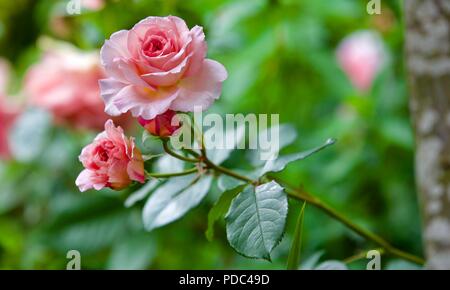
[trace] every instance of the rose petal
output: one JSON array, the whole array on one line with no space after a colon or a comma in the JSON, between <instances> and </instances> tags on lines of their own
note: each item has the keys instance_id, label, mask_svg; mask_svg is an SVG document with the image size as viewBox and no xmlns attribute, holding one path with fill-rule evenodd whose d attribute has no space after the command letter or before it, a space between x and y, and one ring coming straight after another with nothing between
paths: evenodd
<instances>
[{"instance_id":1,"label":"rose petal","mask_svg":"<svg viewBox=\"0 0 450 290\"><path fill-rule=\"evenodd\" d=\"M203 62L203 66L197 75L182 80L179 85L180 89L178 98L172 102L170 109L177 111L181 111L185 112L189 111L193 111L195 107L199 107L203 110L207 109L214 101L214 100L219 98L221 91L222 83L227 77L227 73L223 65L215 61L207 59Z\"/></svg>"}]
</instances>

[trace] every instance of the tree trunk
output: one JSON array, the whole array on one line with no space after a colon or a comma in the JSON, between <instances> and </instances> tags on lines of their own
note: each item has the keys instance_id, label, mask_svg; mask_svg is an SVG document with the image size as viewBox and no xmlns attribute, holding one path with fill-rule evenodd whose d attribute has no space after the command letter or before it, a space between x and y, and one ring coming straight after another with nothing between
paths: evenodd
<instances>
[{"instance_id":1,"label":"tree trunk","mask_svg":"<svg viewBox=\"0 0 450 290\"><path fill-rule=\"evenodd\" d=\"M411 91L410 106L413 120L416 139L416 174L418 190L420 194L423 216L423 237L427 259L427 269L450 269L450 0L404 0L407 29L406 34L406 46L410 87Z\"/></svg>"}]
</instances>

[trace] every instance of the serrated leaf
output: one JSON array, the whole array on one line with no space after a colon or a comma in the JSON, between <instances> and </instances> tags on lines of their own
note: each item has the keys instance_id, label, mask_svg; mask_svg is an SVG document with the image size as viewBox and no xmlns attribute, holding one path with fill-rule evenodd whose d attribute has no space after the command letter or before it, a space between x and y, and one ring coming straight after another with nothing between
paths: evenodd
<instances>
[{"instance_id":1,"label":"serrated leaf","mask_svg":"<svg viewBox=\"0 0 450 290\"><path fill-rule=\"evenodd\" d=\"M126 199L125 204L126 207L130 207L134 205L137 202L142 200L146 197L154 190L155 190L157 186L161 184L160 180L153 179L149 181L143 186L138 190L133 193Z\"/></svg>"},{"instance_id":2,"label":"serrated leaf","mask_svg":"<svg viewBox=\"0 0 450 290\"><path fill-rule=\"evenodd\" d=\"M270 253L280 240L283 234L287 215L288 208L287 197L282 187L274 181L254 187L250 186L243 191L233 200L226 217L227 226L226 227L228 240L233 248L239 253L245 256L253 258L261 258L270 260Z\"/></svg>"},{"instance_id":3,"label":"serrated leaf","mask_svg":"<svg viewBox=\"0 0 450 290\"><path fill-rule=\"evenodd\" d=\"M51 127L51 116L45 110L34 108L30 108L20 116L15 123L8 139L12 153L15 159L24 162L30 162L36 159L43 151L47 143Z\"/></svg>"},{"instance_id":4,"label":"serrated leaf","mask_svg":"<svg viewBox=\"0 0 450 290\"><path fill-rule=\"evenodd\" d=\"M302 240L302 232L303 228L304 212L306 204L306 203L305 201L300 211L296 226L292 243L290 251L288 256L287 269L290 270L298 269L300 260L300 256Z\"/></svg>"},{"instance_id":5,"label":"serrated leaf","mask_svg":"<svg viewBox=\"0 0 450 290\"><path fill-rule=\"evenodd\" d=\"M224 218L230 206L232 201L247 185L240 185L236 187L226 191L222 193L222 194L218 200L211 209L208 214L208 226L205 234L208 240L211 241L213 240L214 232L214 226L215 222L222 218Z\"/></svg>"},{"instance_id":6,"label":"serrated leaf","mask_svg":"<svg viewBox=\"0 0 450 290\"><path fill-rule=\"evenodd\" d=\"M181 217L194 207L198 205L208 192L212 181L212 176L208 175L196 180L194 175L188 175L169 179L166 183L161 186L150 196L145 205L142 213L144 226L149 231L172 222Z\"/></svg>"},{"instance_id":7,"label":"serrated leaf","mask_svg":"<svg viewBox=\"0 0 450 290\"><path fill-rule=\"evenodd\" d=\"M281 171L291 162L305 159L310 156L332 145L336 142L335 139L328 139L324 144L320 146L303 152L282 156L278 158L271 160L267 160L263 168L260 169L258 173L259 176L262 176L267 173L272 172L277 172Z\"/></svg>"}]
</instances>

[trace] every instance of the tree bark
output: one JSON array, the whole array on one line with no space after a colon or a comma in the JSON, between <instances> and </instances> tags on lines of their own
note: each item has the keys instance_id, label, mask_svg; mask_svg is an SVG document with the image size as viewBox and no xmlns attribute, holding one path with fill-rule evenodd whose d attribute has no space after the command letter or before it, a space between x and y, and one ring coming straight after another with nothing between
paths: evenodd
<instances>
[{"instance_id":1,"label":"tree bark","mask_svg":"<svg viewBox=\"0 0 450 290\"><path fill-rule=\"evenodd\" d=\"M450 0L405 0L406 29L406 48L411 98L410 99L410 108L414 125L416 140L416 176L418 189L422 207L423 219L423 238L427 259L427 269L450 269Z\"/></svg>"}]
</instances>

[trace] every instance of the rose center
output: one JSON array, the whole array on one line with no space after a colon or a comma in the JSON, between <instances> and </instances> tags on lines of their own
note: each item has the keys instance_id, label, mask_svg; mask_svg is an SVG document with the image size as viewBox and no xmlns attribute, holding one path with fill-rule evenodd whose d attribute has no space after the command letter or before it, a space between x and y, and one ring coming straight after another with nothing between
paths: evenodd
<instances>
[{"instance_id":1,"label":"rose center","mask_svg":"<svg viewBox=\"0 0 450 290\"><path fill-rule=\"evenodd\" d=\"M164 49L166 45L167 41L165 38L157 35L154 35L149 38L145 43L143 47L143 51L145 55L151 57L163 54L164 53Z\"/></svg>"}]
</instances>

